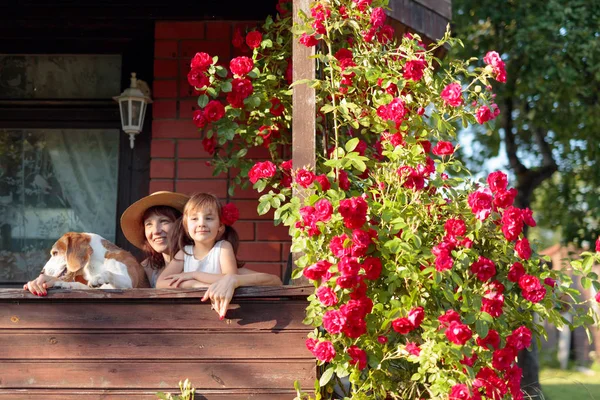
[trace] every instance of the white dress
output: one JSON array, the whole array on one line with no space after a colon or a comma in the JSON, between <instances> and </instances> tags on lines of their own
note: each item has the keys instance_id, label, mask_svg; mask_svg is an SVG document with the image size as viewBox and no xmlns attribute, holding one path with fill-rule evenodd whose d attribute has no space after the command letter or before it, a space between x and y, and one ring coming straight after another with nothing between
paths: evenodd
<instances>
[{"instance_id":1,"label":"white dress","mask_svg":"<svg viewBox=\"0 0 600 400\"><path fill-rule=\"evenodd\" d=\"M204 258L200 260L196 259L193 254L193 245L184 246L184 268L183 272L193 272L197 271L202 272L216 274L221 274L220 257L221 246L224 241L218 241Z\"/></svg>"}]
</instances>

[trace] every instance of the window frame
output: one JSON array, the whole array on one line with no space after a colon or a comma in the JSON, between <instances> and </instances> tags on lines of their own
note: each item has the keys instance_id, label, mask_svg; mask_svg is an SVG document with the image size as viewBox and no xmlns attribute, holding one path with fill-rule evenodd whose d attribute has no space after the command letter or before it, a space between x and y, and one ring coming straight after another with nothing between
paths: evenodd
<instances>
[{"instance_id":1,"label":"window frame","mask_svg":"<svg viewBox=\"0 0 600 400\"><path fill-rule=\"evenodd\" d=\"M126 240L120 228L120 216L131 203L148 194L149 186L150 148L152 133L152 106L147 109L142 133L136 137L134 150L130 148L128 135L122 132L118 104L112 100L33 99L2 99L0 103L0 128L7 129L15 128L30 129L116 129L120 130L119 139L117 197L115 225L116 229L115 244L133 253L139 257L141 252ZM94 30L93 39L81 35L77 25L72 26L74 40L49 41L47 36L43 38L19 28L17 23L15 29L0 39L0 54L72 54L77 55L92 54L121 54L121 91L130 86L130 72L136 72L138 77L148 83L152 88L153 74L154 42L154 20L140 22L136 29L127 28L124 37L114 38L124 22L116 20L110 25L104 25L102 31ZM22 286L23 282L0 282L0 287L11 287ZM57 21L45 21L49 32ZM84 24L92 23L84 20L77 23Z\"/></svg>"}]
</instances>

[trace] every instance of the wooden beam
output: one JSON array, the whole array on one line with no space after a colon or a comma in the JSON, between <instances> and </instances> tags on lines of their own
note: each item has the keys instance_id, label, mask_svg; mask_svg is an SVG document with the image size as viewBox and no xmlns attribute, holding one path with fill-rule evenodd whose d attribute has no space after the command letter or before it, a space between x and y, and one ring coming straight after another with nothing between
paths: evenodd
<instances>
[{"instance_id":1,"label":"wooden beam","mask_svg":"<svg viewBox=\"0 0 600 400\"><path fill-rule=\"evenodd\" d=\"M315 90L306 84L302 84L293 87L292 136L292 156L294 169L305 167L315 168L315 131L316 125L315 118L316 112L315 107ZM292 49L293 71L293 81L305 79L314 79L315 75L315 61L311 57L315 54L314 47L306 47L294 39ZM302 11L307 14L310 14L309 5L309 0L293 0L294 23L300 23L298 12Z\"/></svg>"}]
</instances>

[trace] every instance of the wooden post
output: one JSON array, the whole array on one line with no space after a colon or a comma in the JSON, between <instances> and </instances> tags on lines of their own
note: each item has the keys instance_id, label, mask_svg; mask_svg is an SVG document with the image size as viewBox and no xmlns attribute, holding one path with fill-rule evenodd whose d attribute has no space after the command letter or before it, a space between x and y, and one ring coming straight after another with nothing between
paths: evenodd
<instances>
[{"instance_id":1,"label":"wooden post","mask_svg":"<svg viewBox=\"0 0 600 400\"><path fill-rule=\"evenodd\" d=\"M303 84L293 87L292 156L294 169L305 167L315 168L315 129L316 125L315 118L315 90L306 84ZM314 55L314 47L306 47L294 39L292 49L293 73L293 81L304 79L314 79L315 75L315 61L310 57ZM309 5L309 0L293 0L294 23L301 23L297 13L301 10L306 14L310 14ZM303 195L300 193L295 193L295 195Z\"/></svg>"},{"instance_id":2,"label":"wooden post","mask_svg":"<svg viewBox=\"0 0 600 400\"><path fill-rule=\"evenodd\" d=\"M294 170L305 167L314 169L316 162L315 131L316 127L315 90L306 84L302 84L293 87L292 132L292 159ZM307 47L294 40L292 47L293 81L304 79L315 79L315 60L310 57L314 55L314 47ZM301 11L310 16L309 0L293 0L293 24L302 23L297 13ZM309 193L304 190L295 190L293 195L302 199ZM293 285L305 285L309 282L303 277L292 282ZM295 262L301 254L294 252L292 261L295 268Z\"/></svg>"}]
</instances>

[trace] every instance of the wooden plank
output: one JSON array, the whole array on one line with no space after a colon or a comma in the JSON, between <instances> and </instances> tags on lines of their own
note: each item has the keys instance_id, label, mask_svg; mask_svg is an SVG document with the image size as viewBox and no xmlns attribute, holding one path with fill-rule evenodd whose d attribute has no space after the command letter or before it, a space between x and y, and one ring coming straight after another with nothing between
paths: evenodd
<instances>
[{"instance_id":1,"label":"wooden plank","mask_svg":"<svg viewBox=\"0 0 600 400\"><path fill-rule=\"evenodd\" d=\"M219 333L199 331L189 332L120 331L108 333L104 331L81 331L77 332L51 331L24 333L17 333L6 331L0 331L0 362L11 360L32 360L63 359L76 360L93 359L114 360L182 360L265 359L297 359L312 360L313 356L305 347L306 332L298 331L283 331L274 335L268 332L226 333Z\"/></svg>"},{"instance_id":2,"label":"wooden plank","mask_svg":"<svg viewBox=\"0 0 600 400\"><path fill-rule=\"evenodd\" d=\"M411 0L422 5L438 14L448 20L452 20L452 13L451 0ZM397 2L399 0L391 0L390 3Z\"/></svg>"},{"instance_id":3,"label":"wooden plank","mask_svg":"<svg viewBox=\"0 0 600 400\"><path fill-rule=\"evenodd\" d=\"M0 400L38 400L42 399L47 400L145 400L157 400L156 391L136 390L138 391L125 390L63 390L29 389L3 390L0 394ZM245 400L249 399L258 400L289 400L295 397L296 391L291 391L262 389L260 390L206 390L196 391L195 400ZM179 393L178 389L161 389L161 391L175 394Z\"/></svg>"},{"instance_id":4,"label":"wooden plank","mask_svg":"<svg viewBox=\"0 0 600 400\"><path fill-rule=\"evenodd\" d=\"M174 389L180 380L187 378L199 389L231 389L252 388L289 389L294 387L294 381L298 380L302 387L312 387L316 373L315 361L270 361L226 362L222 361L202 362L138 361L132 362L126 361L122 362L114 361L86 362L63 361L58 366L55 361L38 361L20 362L13 361L0 363L0 389L19 389L30 388L49 389L53 388L88 389L146 389L157 390Z\"/></svg>"},{"instance_id":5,"label":"wooden plank","mask_svg":"<svg viewBox=\"0 0 600 400\"><path fill-rule=\"evenodd\" d=\"M302 323L307 303L300 301L279 302L275 301L248 301L233 306L237 309L229 309L224 320L220 320L208 304L191 304L163 303L146 304L101 302L97 303L50 302L7 303L0 306L0 329L78 329L82 328L112 330L127 329L180 330L262 330L279 331L287 329L307 330Z\"/></svg>"},{"instance_id":6,"label":"wooden plank","mask_svg":"<svg viewBox=\"0 0 600 400\"><path fill-rule=\"evenodd\" d=\"M47 297L39 297L19 288L20 289L0 289L0 303L4 300L31 300L41 302L47 301L49 299L107 299L121 300L138 299L150 299L154 300L163 299L198 299L203 297L206 289L142 289L112 290L97 289L91 290L77 290L49 289ZM233 299L258 298L293 298L304 299L313 292L315 286L309 285L303 286L256 287L243 287L236 289Z\"/></svg>"}]
</instances>

